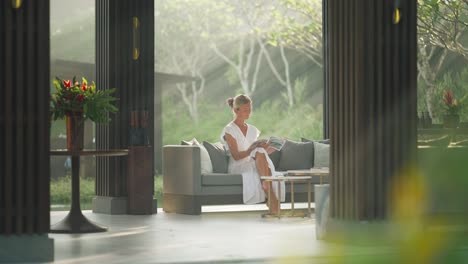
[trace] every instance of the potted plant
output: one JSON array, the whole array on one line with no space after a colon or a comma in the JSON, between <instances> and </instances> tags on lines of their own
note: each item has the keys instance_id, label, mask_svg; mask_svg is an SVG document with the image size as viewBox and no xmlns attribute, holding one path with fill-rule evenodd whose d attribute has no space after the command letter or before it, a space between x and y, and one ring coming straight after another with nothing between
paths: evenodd
<instances>
[{"instance_id":1,"label":"potted plant","mask_svg":"<svg viewBox=\"0 0 468 264\"><path fill-rule=\"evenodd\" d=\"M454 98L454 95L452 90L445 90L443 94L443 102L445 110L445 114L443 118L444 127L449 128L455 128L459 125L460 119L459 115L461 108L461 102Z\"/></svg>"},{"instance_id":2,"label":"potted plant","mask_svg":"<svg viewBox=\"0 0 468 264\"><path fill-rule=\"evenodd\" d=\"M111 95L115 92L115 88L107 90L96 90L96 84L93 82L89 83L83 76L81 82L76 81L75 77L71 80L63 80L57 77L52 81L57 91L51 95L50 113L52 120L65 119L67 131L67 149L71 151L75 151L83 149L84 121L88 119L97 123L106 123L110 121L108 113L116 112L118 109L111 103L118 99Z\"/></svg>"}]
</instances>

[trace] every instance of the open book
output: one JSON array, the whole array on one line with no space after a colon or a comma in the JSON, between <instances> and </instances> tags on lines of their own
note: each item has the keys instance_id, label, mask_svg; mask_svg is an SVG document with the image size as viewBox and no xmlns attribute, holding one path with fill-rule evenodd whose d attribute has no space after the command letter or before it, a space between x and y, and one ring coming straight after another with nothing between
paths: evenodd
<instances>
[{"instance_id":1,"label":"open book","mask_svg":"<svg viewBox=\"0 0 468 264\"><path fill-rule=\"evenodd\" d=\"M265 143L269 144L269 148L271 148L277 151L280 151L283 146L285 142L286 141L282 138L273 136L267 139L260 139L251 144L253 145L251 146L255 146L261 143Z\"/></svg>"}]
</instances>

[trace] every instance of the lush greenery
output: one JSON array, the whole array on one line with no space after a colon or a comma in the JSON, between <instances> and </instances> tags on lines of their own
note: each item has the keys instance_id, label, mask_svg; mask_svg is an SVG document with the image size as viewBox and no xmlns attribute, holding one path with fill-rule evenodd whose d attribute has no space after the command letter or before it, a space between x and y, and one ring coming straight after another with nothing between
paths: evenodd
<instances>
[{"instance_id":1,"label":"lush greenery","mask_svg":"<svg viewBox=\"0 0 468 264\"><path fill-rule=\"evenodd\" d=\"M468 73L466 68L468 56L468 1L464 0L445 1L437 0L418 0L418 112L429 112L434 121L440 123L445 111L442 99L444 90L453 90L455 98L461 98L468 94L467 82L468 78ZM461 120L466 122L468 119L467 113L461 111Z\"/></svg>"},{"instance_id":2,"label":"lush greenery","mask_svg":"<svg viewBox=\"0 0 468 264\"><path fill-rule=\"evenodd\" d=\"M51 195L50 199L52 207L52 210L65 210L69 208L71 203L71 177L68 175L51 181ZM80 178L80 199L81 209L88 210L92 208L92 200L95 195L95 183L94 179L90 178ZM162 207L162 176L159 175L154 178L154 196L158 202L158 207Z\"/></svg>"},{"instance_id":3,"label":"lush greenery","mask_svg":"<svg viewBox=\"0 0 468 264\"><path fill-rule=\"evenodd\" d=\"M452 93L454 99L458 99L457 106L455 108L460 116L461 121L468 122L468 109L466 106L468 94L468 66L458 71L447 71L441 78L436 81L434 86L431 91L430 101L433 119L437 123L442 123L443 116L447 113L447 106L444 102L444 92L450 90ZM427 111L428 108L425 100L418 100L418 112ZM421 88L417 91L422 93L425 89ZM418 85L422 87L422 84Z\"/></svg>"},{"instance_id":4,"label":"lush greenery","mask_svg":"<svg viewBox=\"0 0 468 264\"><path fill-rule=\"evenodd\" d=\"M302 102L299 97L297 99L300 103L289 109L284 101L279 99L260 102L256 102L254 97L254 103L253 112L248 122L254 125L262 131L262 137L273 136L271 135L282 136L294 140L300 140L301 137L319 139L323 138L323 123L322 119L323 107L321 103L313 104ZM215 142L220 140L220 134L223 127L232 120L233 114L228 106L221 100L215 104L210 102L202 103L200 109L203 114L197 124L193 122L189 114L184 107L175 103L176 98L168 96L163 100L163 123L164 131L169 131L163 135L163 144L180 144L181 139L187 140L194 137L200 140Z\"/></svg>"},{"instance_id":5,"label":"lush greenery","mask_svg":"<svg viewBox=\"0 0 468 264\"><path fill-rule=\"evenodd\" d=\"M103 90L96 90L96 84L93 82L89 83L83 76L81 83L77 81L75 77L71 80L63 80L57 77L53 81L56 89L56 93L52 94L50 112L53 120L62 119L67 115L74 113L79 113L83 115L84 120L89 119L95 122L109 122L110 120L108 113L111 112L116 112L118 109L111 103L116 100L116 98L111 95L115 92L115 89Z\"/></svg>"},{"instance_id":6,"label":"lush greenery","mask_svg":"<svg viewBox=\"0 0 468 264\"><path fill-rule=\"evenodd\" d=\"M64 209L69 207L71 203L71 178L69 175L60 178L51 180L50 189L51 196L50 198L50 202L52 206L52 210L57 210ZM88 178L81 178L80 181L80 202L82 209L87 209L91 208L92 199L95 194L95 184L94 179Z\"/></svg>"}]
</instances>

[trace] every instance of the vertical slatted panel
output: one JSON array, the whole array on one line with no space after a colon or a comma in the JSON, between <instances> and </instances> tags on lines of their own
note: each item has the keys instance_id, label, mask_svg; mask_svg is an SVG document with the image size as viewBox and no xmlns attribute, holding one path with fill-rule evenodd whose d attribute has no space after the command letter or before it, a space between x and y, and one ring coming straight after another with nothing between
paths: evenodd
<instances>
[{"instance_id":1,"label":"vertical slatted panel","mask_svg":"<svg viewBox=\"0 0 468 264\"><path fill-rule=\"evenodd\" d=\"M13 117L12 105L14 88L13 90L13 45L12 41L14 34L13 30L14 18L13 12L9 6L7 6L7 1L4 1L1 13L4 18L0 25L5 34L5 40L11 40L4 42L5 48L2 52L5 58L5 62L1 65L7 76L1 76L0 81L4 80L5 84L5 96L2 105L2 114L4 121L1 131L5 131L5 137L2 139L4 143L5 148L0 149L2 151L0 159L5 161L0 168L5 168L1 178L4 178L4 184L2 192L4 194L3 199L3 203L0 207L4 208L4 217L1 218L5 221L2 227L1 233L10 234L13 232L13 201L12 197L13 183L13 151L12 153L13 147L12 141L14 133L13 132ZM2 25L6 25L3 28Z\"/></svg>"},{"instance_id":2,"label":"vertical slatted panel","mask_svg":"<svg viewBox=\"0 0 468 264\"><path fill-rule=\"evenodd\" d=\"M50 223L49 209L50 205L49 172L49 93L50 86L49 77L50 68L49 61L49 1L24 1L21 9L13 9L10 1L1 1L0 6L0 31L2 38L0 45L0 57L5 58L0 61L0 124L0 234L10 235L35 234L42 234L48 232Z\"/></svg>"},{"instance_id":3,"label":"vertical slatted panel","mask_svg":"<svg viewBox=\"0 0 468 264\"><path fill-rule=\"evenodd\" d=\"M342 144L342 152L344 157L348 156L349 139L348 138L350 134L349 127L349 93L352 88L351 77L351 71L344 70L350 65L349 57L351 52L349 43L350 45L349 35L350 31L349 24L349 20L352 16L343 16L342 39L343 43L348 43L348 45L342 45L342 70L343 74L341 90L342 98L342 103L343 107L341 111L343 117L343 121L342 125L345 131L348 131L348 133L340 133L341 140ZM349 183L350 177L348 169L349 159L343 159L342 174L343 176L345 173L349 176L342 179L344 189L344 203L349 205L349 197L351 193L349 189ZM343 217L349 220L349 214L350 206L344 206L343 211ZM343 11L349 11L349 1L343 1Z\"/></svg>"},{"instance_id":4,"label":"vertical slatted panel","mask_svg":"<svg viewBox=\"0 0 468 264\"><path fill-rule=\"evenodd\" d=\"M329 120L330 128L329 126L330 138L337 138L336 133L335 124L337 109L337 96L335 96L335 91L331 88L336 86L336 75L337 71L336 52L332 52L332 50L336 50L337 40L336 42L337 29L336 25L337 19L332 19L332 17L336 17L337 9L335 6L335 1L327 0L327 17L329 32L327 33L329 46L327 47L328 61L328 80L325 82L329 84L327 88L329 95L329 110L330 108ZM336 175L336 166L332 165L338 160L337 152L333 146L335 144L331 141L330 155L331 159L330 161L331 165L330 170L331 175L330 179L330 202L331 206L330 211L331 216L337 216L338 212L337 211L339 207L338 203L339 199L338 194L338 182L335 181Z\"/></svg>"},{"instance_id":5,"label":"vertical slatted panel","mask_svg":"<svg viewBox=\"0 0 468 264\"><path fill-rule=\"evenodd\" d=\"M326 82L329 86L331 157L331 214L334 218L346 220L372 220L385 219L388 214L389 203L388 189L398 172L414 158L416 135L415 119L416 107L416 5L414 0L398 1L402 12L401 23L394 25L392 21L392 12L396 6L395 1L353 0L346 1L330 0L327 2L329 53L328 78Z\"/></svg>"},{"instance_id":6,"label":"vertical slatted panel","mask_svg":"<svg viewBox=\"0 0 468 264\"><path fill-rule=\"evenodd\" d=\"M350 83L354 88L350 90L349 99L350 97L349 116L350 123L349 130L349 148L348 152L351 153L357 148L356 139L359 135L356 130L359 116L357 113L359 106L356 101L358 97L357 98L358 88L357 90L360 71L359 72L359 67L350 74L351 78ZM352 219L357 219L357 215L356 200L358 199L358 195L356 187L358 180L356 170L358 169L357 162L358 158L356 155L352 155L349 162L348 167L350 178L349 182L350 186L350 199L349 203L351 208L349 218ZM358 56L360 51L356 42L360 33L358 30L355 33L351 32L350 43L350 63L361 64ZM356 16L354 16L349 19L350 31L356 28ZM350 2L349 10L353 13L357 13L356 6L357 2Z\"/></svg>"},{"instance_id":7,"label":"vertical slatted panel","mask_svg":"<svg viewBox=\"0 0 468 264\"><path fill-rule=\"evenodd\" d=\"M109 42L109 18L110 20L109 11L109 0L95 1L96 9L96 29L95 33L96 47L96 81L98 89L105 89L110 87L109 80L110 80L109 61L110 50L106 48ZM109 157L96 157L96 167L97 173L95 189L96 194L104 196L109 193L109 185L105 183L109 182L109 173L108 169ZM108 136L109 132L108 126L100 125L96 125L96 147L99 149L109 149L109 140Z\"/></svg>"},{"instance_id":8,"label":"vertical slatted panel","mask_svg":"<svg viewBox=\"0 0 468 264\"><path fill-rule=\"evenodd\" d=\"M337 22L337 47L336 45L338 55L337 58L338 68L337 77L337 92L335 96L337 96L337 119L343 112L342 108L343 102L343 93L342 89L344 76L343 75L344 67L343 63L342 56L344 45L340 45L339 43L343 43L343 31L344 21L342 20ZM345 191L344 186L342 179L336 182L339 186L338 190L339 200L339 215L343 218L343 210L345 207L344 203L345 201L344 195ZM343 144L339 144L341 145L336 145L337 149L338 159L343 161ZM338 141L344 141L341 137L341 129L337 129L337 133ZM343 175L343 167L338 165L337 175ZM343 14L344 8L339 8L337 16L343 18Z\"/></svg>"},{"instance_id":9,"label":"vertical slatted panel","mask_svg":"<svg viewBox=\"0 0 468 264\"><path fill-rule=\"evenodd\" d=\"M376 130L378 119L378 105L376 100L374 100L376 93L374 89L370 89L367 93L367 97L363 92L362 101L366 106L362 113L363 117L369 116L369 126L367 131L363 130L360 126L360 130L364 133L367 138L366 143L362 149L367 153L374 153L377 148L376 135ZM379 166L362 166L360 172L363 176L361 182L364 185L362 189L363 191L360 198L360 205L368 203L370 208L375 207L375 204L371 204L375 201L375 197L371 196L375 189L376 176L378 172L374 170ZM374 64L375 60L378 56L377 47L366 39L365 38L364 43L365 50L372 56L366 56L365 63L369 65ZM372 21L380 14L376 14L376 2L372 2L365 6L365 12L369 15L369 19ZM371 23L367 23L365 31L369 32L368 38L373 39L378 25ZM369 74L365 74L367 83L376 83L378 76L370 73ZM369 218L371 217L364 206L360 206L359 216L363 218ZM373 155L369 155L363 154L362 157L370 163L376 162Z\"/></svg>"},{"instance_id":10,"label":"vertical slatted panel","mask_svg":"<svg viewBox=\"0 0 468 264\"><path fill-rule=\"evenodd\" d=\"M36 212L39 216L37 223L37 228L43 232L48 232L50 227L50 158L49 154L50 146L50 116L49 112L50 82L50 42L49 38L50 34L50 1L30 1L35 3L34 10L38 11L34 17L34 21L30 21L33 25L37 25L41 30L37 30L32 38L27 40L28 43L35 43L37 51L37 63L27 63L31 66L37 64L41 66L31 68L31 74L36 73L38 75L29 80L36 80L42 85L38 87L28 85L28 92L38 89L39 93L34 97L38 99L37 104L37 108L31 109L30 116L33 117L36 115L34 128L30 130L36 131L36 143L41 157L32 157L38 164L38 170L30 172L33 175L39 172L40 176L35 178L34 186L36 186L34 194L38 204ZM38 72L37 67L43 68ZM35 58L32 54L30 58ZM29 204L34 204L31 200Z\"/></svg>"},{"instance_id":11,"label":"vertical slatted panel","mask_svg":"<svg viewBox=\"0 0 468 264\"><path fill-rule=\"evenodd\" d=\"M323 69L329 69L328 68L329 60L329 56L328 52L329 48L329 35L328 8L328 0L322 0L322 35L323 65ZM323 116L323 138L330 138L330 133L329 129L330 125L329 120L330 119L329 96L328 82L330 78L329 77L329 70L324 70L323 73L324 88L323 101L323 109L324 107Z\"/></svg>"},{"instance_id":12,"label":"vertical slatted panel","mask_svg":"<svg viewBox=\"0 0 468 264\"><path fill-rule=\"evenodd\" d=\"M23 162L30 162L27 158L25 159L23 147L25 145L23 140L25 130L22 129L26 121L25 118L25 112L27 105L24 100L30 98L27 94L25 89L19 89L14 92L13 105L13 110L15 117L15 123L13 129L15 132L13 142L14 146L22 146L15 148L14 162L13 169L16 176L14 180L15 184L14 192L17 192L13 197L14 203L16 203L14 209L16 216L15 227L15 233L23 233L23 223L22 219L24 202L23 196L30 190L23 190L25 186L29 187L30 184L23 185L24 183L24 169ZM14 84L20 87L24 87L23 77L19 73L25 68L24 61L18 60L16 58L22 58L25 51L25 44L24 33L20 31L17 31L13 38L15 44L14 55L15 60L14 65L14 76L13 78ZM24 16L24 10L20 10L23 14L15 18L15 24L18 30L19 29L25 28L27 17Z\"/></svg>"},{"instance_id":13,"label":"vertical slatted panel","mask_svg":"<svg viewBox=\"0 0 468 264\"><path fill-rule=\"evenodd\" d=\"M97 147L105 149L128 148L129 128L129 118L131 110L147 110L150 114L150 126L148 130L150 137L150 145L154 144L153 128L154 112L154 1L108 0L96 0L96 69L97 73L96 77L98 85L101 89L117 88L116 96L120 99L116 104L120 111L112 117L112 121L109 125L97 127ZM122 162L122 158L100 158L97 162L96 194L100 196L126 196L126 176L127 166L126 162ZM132 55L133 44L132 39L132 33L133 17L138 17L140 24L140 56L138 60L133 60Z\"/></svg>"}]
</instances>

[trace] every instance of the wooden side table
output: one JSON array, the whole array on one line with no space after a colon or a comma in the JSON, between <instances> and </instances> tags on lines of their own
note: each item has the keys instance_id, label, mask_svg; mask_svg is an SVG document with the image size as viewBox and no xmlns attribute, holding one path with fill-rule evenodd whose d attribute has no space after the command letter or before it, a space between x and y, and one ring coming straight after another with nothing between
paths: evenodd
<instances>
[{"instance_id":1,"label":"wooden side table","mask_svg":"<svg viewBox=\"0 0 468 264\"><path fill-rule=\"evenodd\" d=\"M312 176L275 176L277 177L269 176L262 176L261 179L268 182L272 182L277 181L278 183L278 211L276 215L272 214L269 208L269 213L262 215L265 217L270 216L274 216L279 218L282 216L290 216L288 217L295 216L305 217L311 215L311 184ZM295 204L294 197L294 182L306 182L308 186L308 192L307 190L308 198L308 208L307 213L297 214L295 213L294 202ZM279 186L280 181L290 182L291 190L291 210L290 214L281 214L281 189ZM270 200L271 194L271 188L269 188L268 195L268 207L271 208L270 204L271 198Z\"/></svg>"},{"instance_id":2,"label":"wooden side table","mask_svg":"<svg viewBox=\"0 0 468 264\"><path fill-rule=\"evenodd\" d=\"M123 156L128 155L128 149L98 150L85 150L72 152L64 149L58 149L56 150L51 150L49 155L58 156L71 156L72 174L72 191L71 208L67 216L61 221L55 224L50 227L50 233L85 233L102 232L107 231L107 227L103 227L88 220L82 213L80 205L80 185L79 180L80 158L82 156Z\"/></svg>"}]
</instances>

